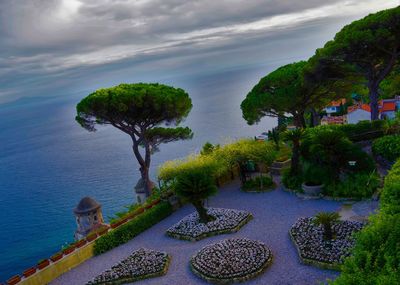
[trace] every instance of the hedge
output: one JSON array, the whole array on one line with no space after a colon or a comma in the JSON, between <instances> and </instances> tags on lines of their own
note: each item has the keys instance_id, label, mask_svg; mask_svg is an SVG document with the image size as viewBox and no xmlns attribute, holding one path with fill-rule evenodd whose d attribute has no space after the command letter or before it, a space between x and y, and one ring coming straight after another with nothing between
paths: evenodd
<instances>
[{"instance_id":1,"label":"hedge","mask_svg":"<svg viewBox=\"0 0 400 285\"><path fill-rule=\"evenodd\" d=\"M356 124L333 125L329 125L319 126L311 129L332 129L340 131L348 138L352 141L356 142L375 139L381 137L385 135L388 129L388 122L385 120L378 120L374 121L361 121Z\"/></svg>"},{"instance_id":2,"label":"hedge","mask_svg":"<svg viewBox=\"0 0 400 285\"><path fill-rule=\"evenodd\" d=\"M385 179L385 184L382 193L380 208L380 212L370 218L370 223L362 230L357 234L356 245L350 257L346 259L342 268L342 274L331 284L338 285L379 285L400 284L400 160L398 160Z\"/></svg>"},{"instance_id":3,"label":"hedge","mask_svg":"<svg viewBox=\"0 0 400 285\"><path fill-rule=\"evenodd\" d=\"M385 136L377 139L373 142L372 149L372 150L375 155L379 155L391 162L395 161L396 159L400 157L400 135L388 135L390 136Z\"/></svg>"},{"instance_id":4,"label":"hedge","mask_svg":"<svg viewBox=\"0 0 400 285\"><path fill-rule=\"evenodd\" d=\"M101 254L114 248L129 241L147 229L151 227L170 215L173 211L172 206L167 202L161 202L146 211L132 220L121 226L113 230L102 236L95 241L94 250L94 254L97 255Z\"/></svg>"},{"instance_id":5,"label":"hedge","mask_svg":"<svg viewBox=\"0 0 400 285\"><path fill-rule=\"evenodd\" d=\"M275 149L274 145L270 142L261 142L249 139L243 139L227 144L223 146L214 148L210 151L199 155L191 155L183 159L174 160L168 161L159 167L158 176L159 179L165 182L170 182L175 180L179 173L200 167L203 168L208 168L215 178L221 178L228 174L239 163L243 163L249 160L251 160L257 163L262 163L268 166L274 161L278 153Z\"/></svg>"}]
</instances>

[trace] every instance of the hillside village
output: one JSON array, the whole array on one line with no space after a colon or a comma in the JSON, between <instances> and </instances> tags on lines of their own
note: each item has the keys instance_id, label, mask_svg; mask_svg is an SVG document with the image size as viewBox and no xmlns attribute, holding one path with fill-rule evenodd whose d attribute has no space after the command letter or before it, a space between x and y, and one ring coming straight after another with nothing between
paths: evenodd
<instances>
[{"instance_id":1,"label":"hillside village","mask_svg":"<svg viewBox=\"0 0 400 285\"><path fill-rule=\"evenodd\" d=\"M348 100L343 98L335 101L331 101L329 105L324 108L324 114L321 120L321 125L353 124L357 124L358 122L368 120L366 121L371 121L371 108L369 104L362 102L362 100L357 100L357 95L353 95L351 105ZM379 101L379 119L394 119L396 116L396 112L400 111L400 96L395 96L394 98L388 99L384 99Z\"/></svg>"}]
</instances>

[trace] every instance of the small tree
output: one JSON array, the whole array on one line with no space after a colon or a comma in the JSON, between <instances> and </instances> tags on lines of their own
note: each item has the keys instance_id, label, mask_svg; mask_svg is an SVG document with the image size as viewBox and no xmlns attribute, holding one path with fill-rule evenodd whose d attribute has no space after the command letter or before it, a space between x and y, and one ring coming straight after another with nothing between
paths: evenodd
<instances>
[{"instance_id":1,"label":"small tree","mask_svg":"<svg viewBox=\"0 0 400 285\"><path fill-rule=\"evenodd\" d=\"M332 224L338 221L340 217L340 215L336 212L320 212L315 216L314 223L318 225L322 225L324 230L324 239L327 240L332 240L333 238Z\"/></svg>"},{"instance_id":2,"label":"small tree","mask_svg":"<svg viewBox=\"0 0 400 285\"><path fill-rule=\"evenodd\" d=\"M188 115L192 107L191 100L186 92L181 89L159 84L151 84L139 83L137 84L123 84L107 89L100 89L89 95L80 102L77 106L77 112L76 121L83 127L89 131L96 131L95 125L111 125L127 134L131 137L133 144L133 152L140 166L140 172L148 196L153 186L149 176L149 170L151 159L151 154L158 150L159 144L192 138L193 134L190 128L176 127L177 128L164 127L172 124L176 126ZM144 153L141 153L140 148L144 148Z\"/></svg>"},{"instance_id":3,"label":"small tree","mask_svg":"<svg viewBox=\"0 0 400 285\"><path fill-rule=\"evenodd\" d=\"M208 169L200 167L201 168L194 168L188 169L180 173L177 177L174 187L175 191L178 196L182 198L186 201L191 203L196 209L198 213L199 217L201 223L207 223L213 220L215 218L208 214L206 209L204 206L204 200L217 192L217 188L215 184L215 179Z\"/></svg>"},{"instance_id":4,"label":"small tree","mask_svg":"<svg viewBox=\"0 0 400 285\"><path fill-rule=\"evenodd\" d=\"M299 174L300 170L300 142L304 134L304 130L302 129L296 129L292 130L284 131L283 136L283 140L291 142L292 146L292 153L291 164L290 173L291 175L295 175Z\"/></svg>"}]
</instances>

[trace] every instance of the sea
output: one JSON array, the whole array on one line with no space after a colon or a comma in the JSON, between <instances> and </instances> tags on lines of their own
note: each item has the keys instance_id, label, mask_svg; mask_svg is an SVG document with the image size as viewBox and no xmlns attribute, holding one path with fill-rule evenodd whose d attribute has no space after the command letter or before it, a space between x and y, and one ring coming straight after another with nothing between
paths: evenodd
<instances>
[{"instance_id":1,"label":"sea","mask_svg":"<svg viewBox=\"0 0 400 285\"><path fill-rule=\"evenodd\" d=\"M90 91L79 91L61 96L48 96L34 97L0 105L0 282L15 274L19 274L25 269L36 264L40 259L49 257L64 245L72 241L76 227L73 210L82 197L91 196L102 205L103 214L106 220L136 201L133 188L139 178L138 165L132 153L130 137L110 126L100 128L95 132L89 132L79 126L75 121L75 105ZM193 153L198 153L205 142L218 143L223 144L239 138L253 137L276 126L276 118L265 118L258 125L248 126L242 116L240 104L253 85L257 83L261 76L267 73L265 68L234 70L208 75L178 80L170 79L164 82L186 90L192 99L193 107L188 117L182 124L191 128L195 134L192 140L169 143L161 146L160 151L152 156L151 176L156 179L158 166L168 160L182 158Z\"/></svg>"}]
</instances>

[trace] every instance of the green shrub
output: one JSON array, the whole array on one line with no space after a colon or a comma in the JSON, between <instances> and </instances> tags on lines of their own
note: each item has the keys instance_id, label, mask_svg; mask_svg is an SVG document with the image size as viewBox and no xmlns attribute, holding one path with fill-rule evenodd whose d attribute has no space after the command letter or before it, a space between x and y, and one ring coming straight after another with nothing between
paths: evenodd
<instances>
[{"instance_id":1,"label":"green shrub","mask_svg":"<svg viewBox=\"0 0 400 285\"><path fill-rule=\"evenodd\" d=\"M400 236L400 214L394 215L378 214L370 219L370 224L360 231L357 235L355 248L353 249L352 256L346 259L342 269L342 274L332 283L336 285L389 285L400 284L400 248L399 244Z\"/></svg>"},{"instance_id":2,"label":"green shrub","mask_svg":"<svg viewBox=\"0 0 400 285\"><path fill-rule=\"evenodd\" d=\"M338 181L341 173L348 172L352 173L371 172L375 167L372 158L362 150L360 146L353 143L346 137L342 131L332 128L314 128L307 131L301 146L301 153L303 160L309 164L314 169L324 173L317 176L325 177L323 180L330 182ZM357 163L353 166L349 165L349 161L354 161Z\"/></svg>"},{"instance_id":3,"label":"green shrub","mask_svg":"<svg viewBox=\"0 0 400 285\"><path fill-rule=\"evenodd\" d=\"M168 189L164 188L159 188L155 187L152 191L151 195L147 198L143 205L138 203L136 203L129 205L125 206L126 210L115 213L114 216L109 217L110 224L116 222L121 219L126 217L127 216L131 213L135 211L139 208L148 204L149 204L155 200L161 198L162 194L163 195L165 196Z\"/></svg>"},{"instance_id":4,"label":"green shrub","mask_svg":"<svg viewBox=\"0 0 400 285\"><path fill-rule=\"evenodd\" d=\"M171 214L173 210L171 205L167 202L161 202L160 204L156 205L143 213L132 220L113 230L102 236L95 241L94 250L94 254L98 255L129 241L136 236L165 218Z\"/></svg>"},{"instance_id":5,"label":"green shrub","mask_svg":"<svg viewBox=\"0 0 400 285\"><path fill-rule=\"evenodd\" d=\"M337 129L345 133L348 138L354 142L366 140L370 140L384 136L387 130L388 126L386 120L377 120L375 121L361 121L357 124L353 124L337 125Z\"/></svg>"},{"instance_id":6,"label":"green shrub","mask_svg":"<svg viewBox=\"0 0 400 285\"><path fill-rule=\"evenodd\" d=\"M381 206L383 210L389 214L400 214L400 158L393 166L389 173L385 179L384 191L382 192L381 199Z\"/></svg>"},{"instance_id":7,"label":"green shrub","mask_svg":"<svg viewBox=\"0 0 400 285\"><path fill-rule=\"evenodd\" d=\"M242 189L246 191L267 189L271 188L274 184L274 183L271 177L267 176L261 176L263 177L258 176L249 180L248 180L243 184ZM261 182L262 184L262 189L261 186Z\"/></svg>"},{"instance_id":8,"label":"green shrub","mask_svg":"<svg viewBox=\"0 0 400 285\"><path fill-rule=\"evenodd\" d=\"M398 160L393 167L385 179L385 183L381 197L380 213L375 215L370 218L370 223L357 234L356 245L350 257L346 259L342 269L342 274L332 283L336 285L356 285L360 284L367 285L385 285L400 284L400 217L400 160Z\"/></svg>"},{"instance_id":9,"label":"green shrub","mask_svg":"<svg viewBox=\"0 0 400 285\"><path fill-rule=\"evenodd\" d=\"M290 173L290 169L286 169L283 171L282 178L282 182L284 186L288 189L302 192L301 185L303 181L303 177L301 174L295 175L291 175Z\"/></svg>"},{"instance_id":10,"label":"green shrub","mask_svg":"<svg viewBox=\"0 0 400 285\"><path fill-rule=\"evenodd\" d=\"M380 155L386 159L393 162L394 161L398 158L400 157L400 135L389 135L391 136L386 136L379 138L374 141L372 146L372 150L375 155Z\"/></svg>"},{"instance_id":11,"label":"green shrub","mask_svg":"<svg viewBox=\"0 0 400 285\"><path fill-rule=\"evenodd\" d=\"M334 184L334 183L329 184L324 187L324 194L333 197L347 197L359 199L371 197L374 192L376 191L380 184L379 176L375 173L368 174L364 173L359 173L350 175L343 180L338 183Z\"/></svg>"},{"instance_id":12,"label":"green shrub","mask_svg":"<svg viewBox=\"0 0 400 285\"><path fill-rule=\"evenodd\" d=\"M307 131L315 130L316 131L323 129L328 129L342 132L344 135L352 141L355 142L366 140L370 140L378 138L383 136L387 133L389 126L387 120L378 120L374 121L361 121L356 124L334 125L328 125L320 126L313 128L307 129Z\"/></svg>"},{"instance_id":13,"label":"green shrub","mask_svg":"<svg viewBox=\"0 0 400 285\"><path fill-rule=\"evenodd\" d=\"M169 161L165 162L159 169L158 178L167 183L172 183L180 173L189 169L200 168L206 168L212 173L214 178L220 178L230 173L234 167L241 163L245 163L246 161L250 160L267 165L271 165L277 154L273 144L269 142L260 142L253 140L243 139L235 142L224 145L225 146L216 147L207 154L204 151L202 155L191 155L184 159Z\"/></svg>"}]
</instances>

